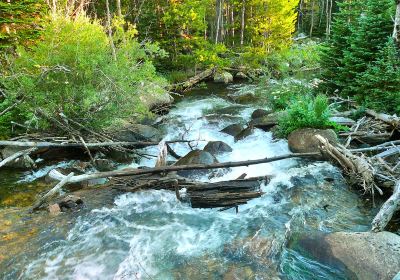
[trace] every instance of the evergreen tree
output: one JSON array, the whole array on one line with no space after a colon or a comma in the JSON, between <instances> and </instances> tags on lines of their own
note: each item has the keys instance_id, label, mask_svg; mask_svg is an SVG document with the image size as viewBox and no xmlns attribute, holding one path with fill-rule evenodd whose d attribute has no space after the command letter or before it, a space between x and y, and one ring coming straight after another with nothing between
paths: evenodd
<instances>
[{"instance_id":1,"label":"evergreen tree","mask_svg":"<svg viewBox=\"0 0 400 280\"><path fill-rule=\"evenodd\" d=\"M392 17L394 13L394 4L392 0L368 0L365 11L360 17L356 26L351 26L351 36L348 37L349 48L344 50L344 54L343 65L338 68L339 72L344 73L344 78L341 82L342 93L346 95L353 95L364 94L362 88L359 84L359 79L367 69L370 63L374 61L379 51L384 47L388 37L392 35L393 27Z\"/></svg>"},{"instance_id":2,"label":"evergreen tree","mask_svg":"<svg viewBox=\"0 0 400 280\"><path fill-rule=\"evenodd\" d=\"M381 111L400 114L400 58L395 43L391 37L383 49L380 50L378 57L375 62L371 64L358 80L359 88L363 95L359 95L361 102L365 102L367 106L375 109Z\"/></svg>"},{"instance_id":3,"label":"evergreen tree","mask_svg":"<svg viewBox=\"0 0 400 280\"><path fill-rule=\"evenodd\" d=\"M331 93L337 90L341 90L346 86L347 80L347 73L341 72L339 71L344 65L343 57L345 52L350 48L350 39L353 34L352 32L362 11L362 1L358 0L346 0L343 2L338 4L340 11L335 15L332 27L332 33L330 38L327 43L323 47L321 53L321 65L323 69L322 77L324 81L322 88L326 91Z\"/></svg>"}]
</instances>

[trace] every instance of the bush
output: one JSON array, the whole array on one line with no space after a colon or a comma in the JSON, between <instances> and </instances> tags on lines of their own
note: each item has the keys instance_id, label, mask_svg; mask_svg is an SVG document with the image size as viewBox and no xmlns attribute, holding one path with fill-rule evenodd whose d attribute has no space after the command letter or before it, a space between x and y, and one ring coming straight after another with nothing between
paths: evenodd
<instances>
[{"instance_id":1,"label":"bush","mask_svg":"<svg viewBox=\"0 0 400 280\"><path fill-rule=\"evenodd\" d=\"M313 128L322 129L334 126L334 124L329 120L330 116L330 111L328 105L328 100L326 96L322 95L319 95L314 98L310 96L306 96L304 99L295 101L290 104L287 110L287 115L283 117L279 120L279 130L278 134L283 137L286 137L293 131L300 128Z\"/></svg>"},{"instance_id":2,"label":"bush","mask_svg":"<svg viewBox=\"0 0 400 280\"><path fill-rule=\"evenodd\" d=\"M46 25L40 41L30 49L18 48L18 55L6 72L2 81L7 93L7 103L12 104L16 99L24 98L24 102L18 107L20 112L25 112L19 119L27 124L38 115L36 110L40 109L50 116L58 117L61 112L68 117L93 128L98 129L109 126L116 120L142 116L148 114L148 110L139 99L140 96L150 93L164 94L165 80L157 75L151 59L155 56L164 54L156 45L139 43L134 37L137 32L131 25L126 32L120 26L120 22L114 26L115 32L114 43L116 47L116 58L113 57L109 40L103 28L98 21L92 21L82 15L73 20L63 17L59 17L54 19ZM42 118L38 125L42 128L47 128L50 124ZM2 125L6 127L10 113L0 119Z\"/></svg>"}]
</instances>

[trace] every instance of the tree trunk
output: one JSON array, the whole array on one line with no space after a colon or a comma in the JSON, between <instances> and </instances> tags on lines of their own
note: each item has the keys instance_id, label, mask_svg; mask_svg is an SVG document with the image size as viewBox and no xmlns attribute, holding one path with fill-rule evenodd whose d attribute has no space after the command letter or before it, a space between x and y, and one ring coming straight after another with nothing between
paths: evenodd
<instances>
[{"instance_id":1,"label":"tree trunk","mask_svg":"<svg viewBox=\"0 0 400 280\"><path fill-rule=\"evenodd\" d=\"M311 14L311 18L310 33L310 38L312 38L314 25L314 12L315 4L315 0L312 0Z\"/></svg>"},{"instance_id":2,"label":"tree trunk","mask_svg":"<svg viewBox=\"0 0 400 280\"><path fill-rule=\"evenodd\" d=\"M121 0L116 0L117 12L118 17L121 17L122 19L122 13L121 4Z\"/></svg>"},{"instance_id":3,"label":"tree trunk","mask_svg":"<svg viewBox=\"0 0 400 280\"><path fill-rule=\"evenodd\" d=\"M215 43L216 45L219 41L220 39L220 35L221 15L222 17L221 10L221 0L216 0L216 30L215 39Z\"/></svg>"},{"instance_id":4,"label":"tree trunk","mask_svg":"<svg viewBox=\"0 0 400 280\"><path fill-rule=\"evenodd\" d=\"M110 1L106 0L106 4L107 22L107 29L109 38L112 51L113 59L116 60L116 53L115 46L113 40L111 25L111 15L109 7L109 2Z\"/></svg>"},{"instance_id":5,"label":"tree trunk","mask_svg":"<svg viewBox=\"0 0 400 280\"><path fill-rule=\"evenodd\" d=\"M400 43L400 0L396 0L396 12L395 16L394 25L393 37L395 41L397 44L398 46Z\"/></svg>"},{"instance_id":6,"label":"tree trunk","mask_svg":"<svg viewBox=\"0 0 400 280\"><path fill-rule=\"evenodd\" d=\"M242 0L242 4L241 17L241 22L240 45L243 46L244 42L244 37L245 21L245 14L246 0Z\"/></svg>"}]
</instances>

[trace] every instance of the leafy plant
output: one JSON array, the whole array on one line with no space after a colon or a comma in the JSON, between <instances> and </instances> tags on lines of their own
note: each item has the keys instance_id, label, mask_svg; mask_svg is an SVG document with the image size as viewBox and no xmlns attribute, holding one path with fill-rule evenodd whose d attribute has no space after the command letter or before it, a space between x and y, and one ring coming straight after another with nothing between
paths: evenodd
<instances>
[{"instance_id":1,"label":"leafy plant","mask_svg":"<svg viewBox=\"0 0 400 280\"><path fill-rule=\"evenodd\" d=\"M334 126L334 124L329 120L330 114L327 97L323 95L318 95L314 98L310 96L306 96L304 99L295 101L290 104L287 110L287 115L283 116L279 121L279 129L278 134L283 137L287 137L291 132L297 129L304 128L315 128L322 129Z\"/></svg>"}]
</instances>

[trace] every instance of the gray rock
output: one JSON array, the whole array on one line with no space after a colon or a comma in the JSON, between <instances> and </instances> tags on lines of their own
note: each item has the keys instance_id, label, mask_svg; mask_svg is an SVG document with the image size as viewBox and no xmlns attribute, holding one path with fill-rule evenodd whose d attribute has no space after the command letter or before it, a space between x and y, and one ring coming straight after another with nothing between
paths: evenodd
<instances>
[{"instance_id":1,"label":"gray rock","mask_svg":"<svg viewBox=\"0 0 400 280\"><path fill-rule=\"evenodd\" d=\"M354 232L350 233L340 232L334 233L302 236L295 241L289 243L291 248L312 256L312 258L326 265L334 267L341 270L346 273L348 277L352 279L373 280L392 280L400 270L400 236L393 233L387 232L374 233L372 232Z\"/></svg>"},{"instance_id":2,"label":"gray rock","mask_svg":"<svg viewBox=\"0 0 400 280\"><path fill-rule=\"evenodd\" d=\"M278 124L280 118L281 118L287 115L287 112L283 111L279 111L279 112L272 113L261 117L255 118L250 122L250 125L255 126L253 127L259 128L265 131L269 131L270 129Z\"/></svg>"},{"instance_id":3,"label":"gray rock","mask_svg":"<svg viewBox=\"0 0 400 280\"><path fill-rule=\"evenodd\" d=\"M206 151L198 150L193 150L183 157L176 162L175 165L179 165L198 164L210 164L218 162L216 158L210 153Z\"/></svg>"},{"instance_id":4,"label":"gray rock","mask_svg":"<svg viewBox=\"0 0 400 280\"><path fill-rule=\"evenodd\" d=\"M253 127L250 126L244 129L238 134L234 137L235 142L243 139L249 136L253 133Z\"/></svg>"},{"instance_id":5,"label":"gray rock","mask_svg":"<svg viewBox=\"0 0 400 280\"><path fill-rule=\"evenodd\" d=\"M273 113L273 111L271 110L260 109L256 109L255 112L254 110L251 116L252 121L253 120L265 117Z\"/></svg>"},{"instance_id":6,"label":"gray rock","mask_svg":"<svg viewBox=\"0 0 400 280\"><path fill-rule=\"evenodd\" d=\"M221 130L221 132L228 134L235 137L237 135L243 130L243 126L238 124L234 124L230 125Z\"/></svg>"},{"instance_id":7,"label":"gray rock","mask_svg":"<svg viewBox=\"0 0 400 280\"><path fill-rule=\"evenodd\" d=\"M120 141L134 142L137 141L153 141L157 142L161 140L162 139L161 132L152 126L139 124L130 124L114 132L112 132L114 138L119 140Z\"/></svg>"},{"instance_id":8,"label":"gray rock","mask_svg":"<svg viewBox=\"0 0 400 280\"><path fill-rule=\"evenodd\" d=\"M234 102L241 104L247 104L255 102L257 99L257 98L254 92L250 91L244 91L242 92L237 92L230 94L228 94L228 97Z\"/></svg>"},{"instance_id":9,"label":"gray rock","mask_svg":"<svg viewBox=\"0 0 400 280\"><path fill-rule=\"evenodd\" d=\"M4 167L27 170L35 167L35 163L29 155L25 155L18 158L11 162L7 163ZM28 149L25 147L14 147L8 146L1 150L0 153L0 161L6 158L11 156L20 151Z\"/></svg>"},{"instance_id":10,"label":"gray rock","mask_svg":"<svg viewBox=\"0 0 400 280\"><path fill-rule=\"evenodd\" d=\"M224 142L220 141L211 141L207 143L203 150L212 154L218 154L232 151L232 149L229 145Z\"/></svg>"},{"instance_id":11,"label":"gray rock","mask_svg":"<svg viewBox=\"0 0 400 280\"><path fill-rule=\"evenodd\" d=\"M319 141L315 137L315 135L320 135L327 139L332 145L338 145L338 140L336 134L333 130L329 129L324 130L318 129L304 128L306 129L299 129L294 131L289 135L288 140L289 149L295 153L306 153L319 152Z\"/></svg>"},{"instance_id":12,"label":"gray rock","mask_svg":"<svg viewBox=\"0 0 400 280\"><path fill-rule=\"evenodd\" d=\"M109 171L114 170L114 164L111 160L107 159L103 159L99 158L97 159L95 159L94 162L96 169L100 171Z\"/></svg>"},{"instance_id":13,"label":"gray rock","mask_svg":"<svg viewBox=\"0 0 400 280\"><path fill-rule=\"evenodd\" d=\"M233 75L228 72L224 71L222 72L216 72L214 75L214 82L220 83L224 83L227 84L232 82L233 80Z\"/></svg>"},{"instance_id":14,"label":"gray rock","mask_svg":"<svg viewBox=\"0 0 400 280\"><path fill-rule=\"evenodd\" d=\"M239 79L248 79L248 76L244 73L240 71L241 72L236 73L235 77Z\"/></svg>"}]
</instances>

